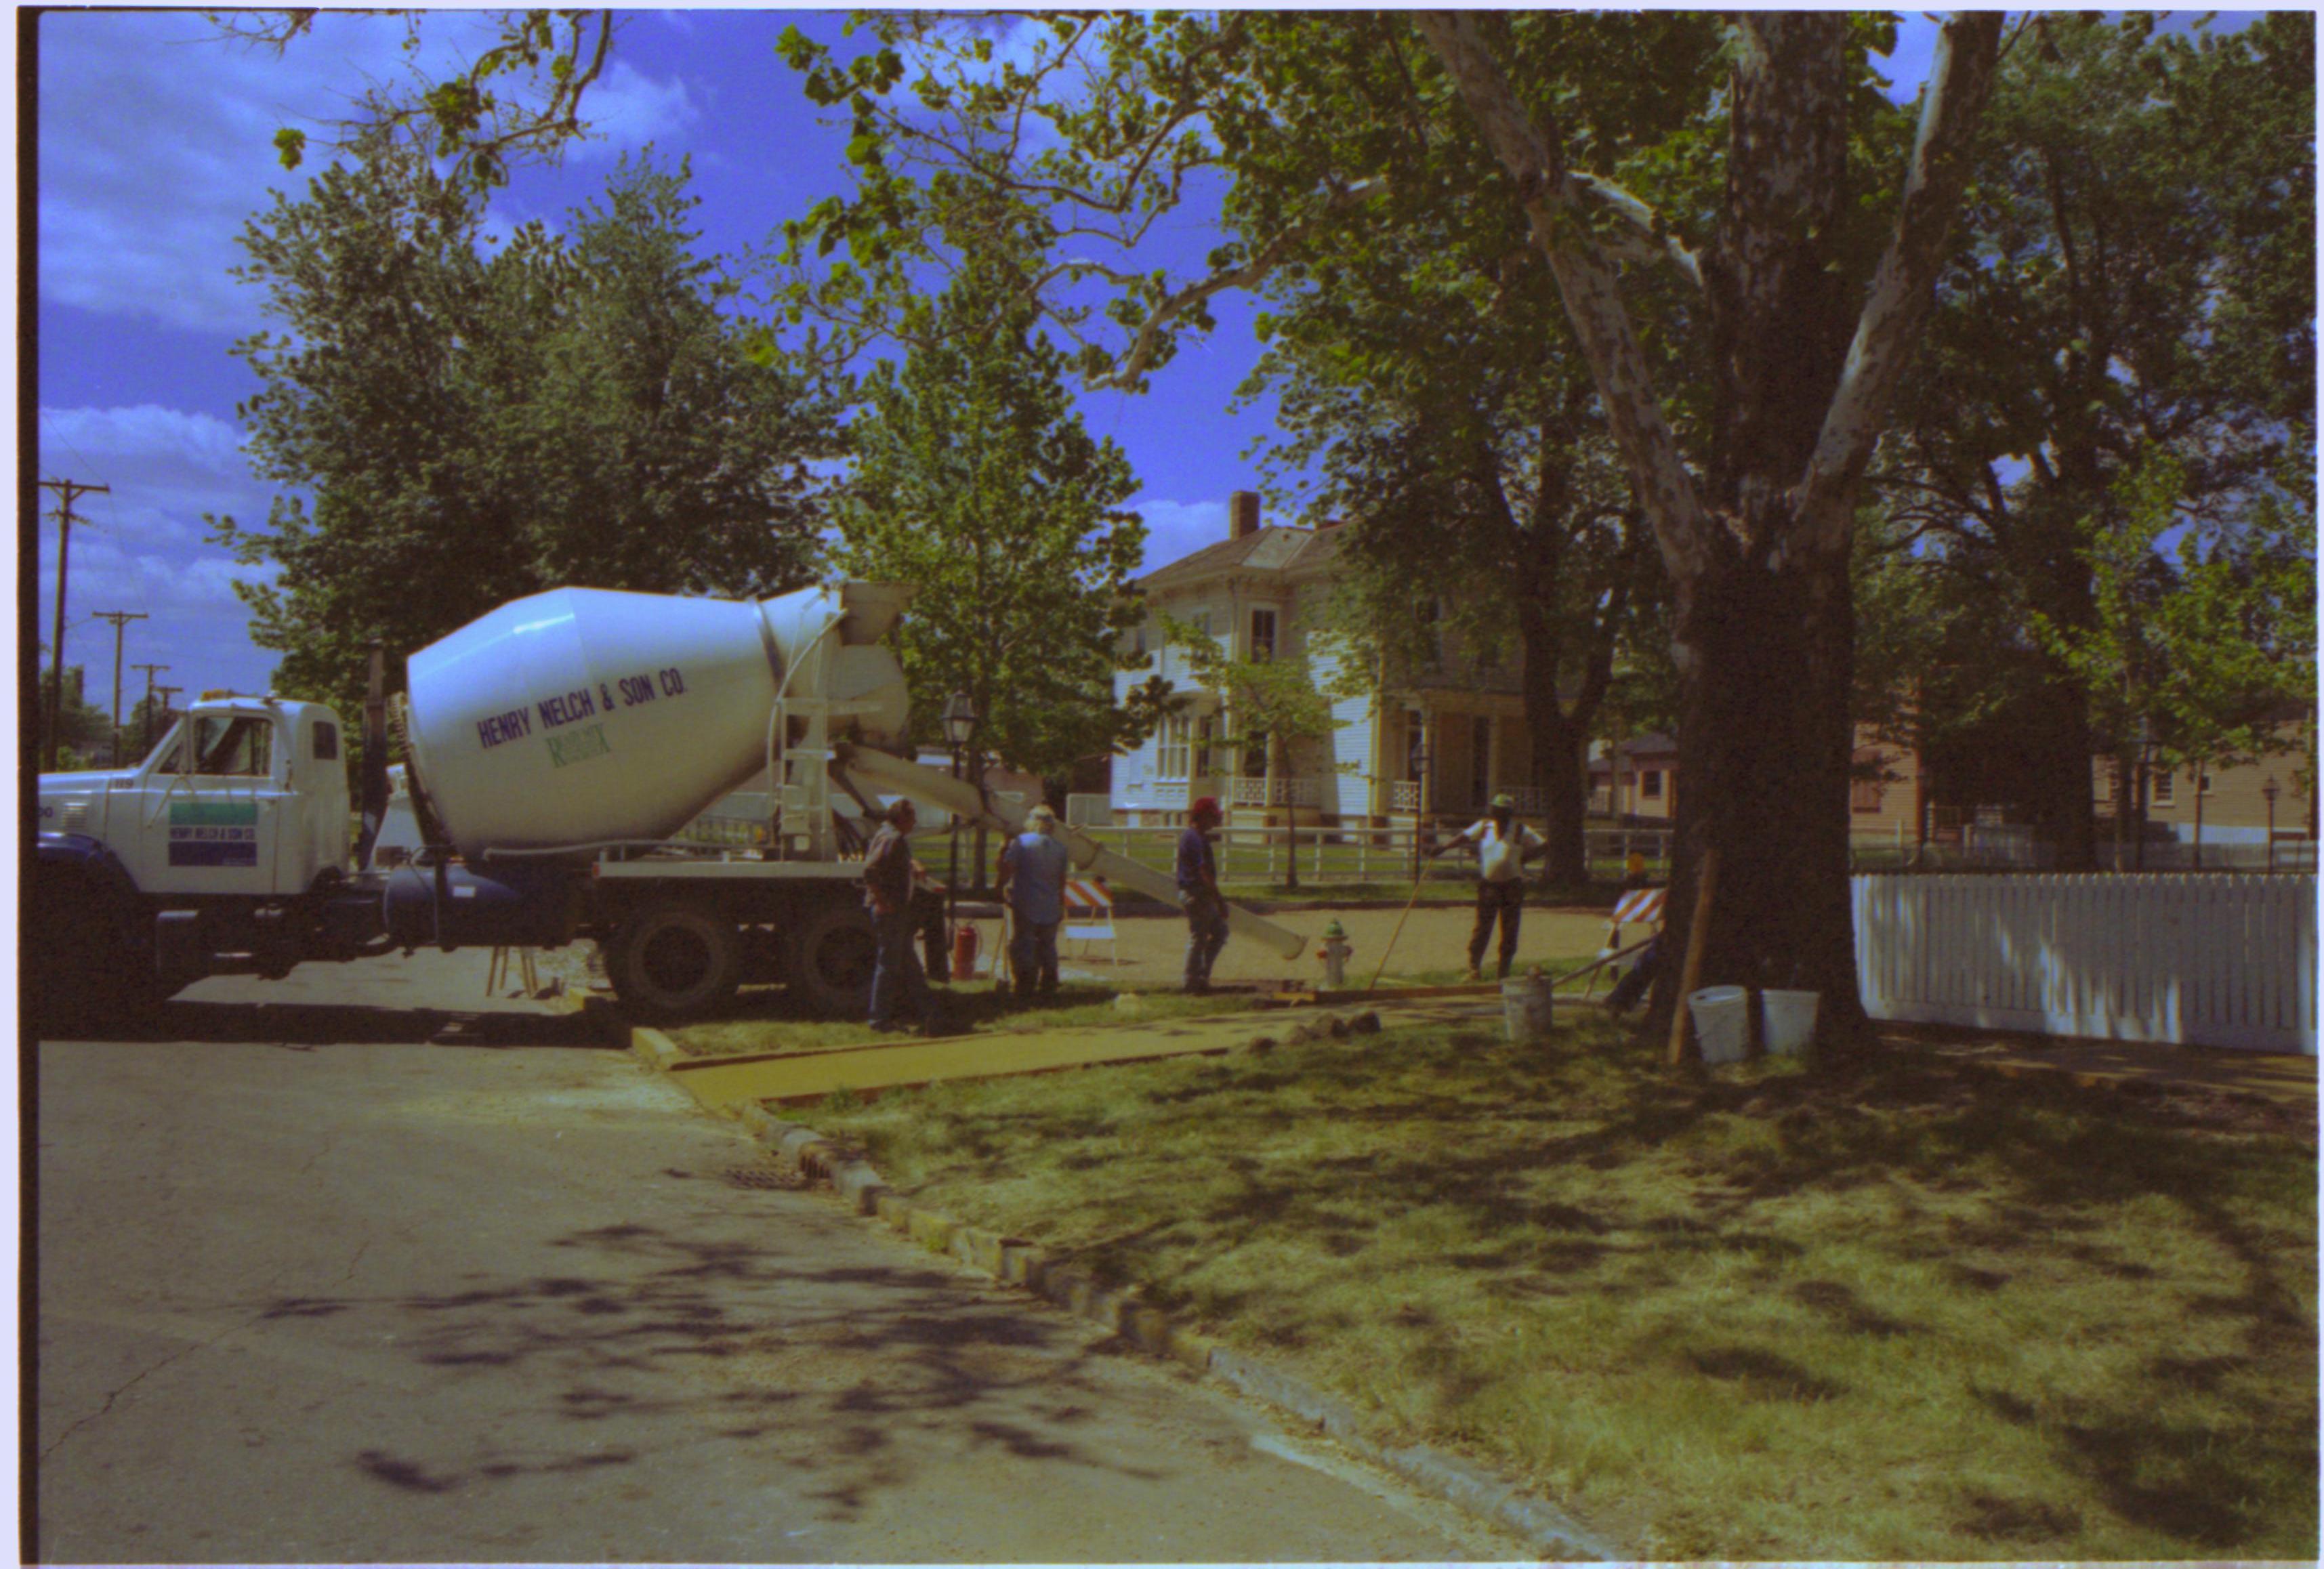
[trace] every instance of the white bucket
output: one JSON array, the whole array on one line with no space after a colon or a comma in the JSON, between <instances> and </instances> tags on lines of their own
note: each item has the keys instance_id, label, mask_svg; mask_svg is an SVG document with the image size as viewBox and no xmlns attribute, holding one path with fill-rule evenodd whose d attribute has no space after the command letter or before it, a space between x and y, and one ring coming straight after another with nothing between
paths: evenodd
<instances>
[{"instance_id":1,"label":"white bucket","mask_svg":"<svg viewBox=\"0 0 2324 1569\"><path fill-rule=\"evenodd\" d=\"M1532 976L1506 978L1501 983L1507 1038L1514 1043L1524 1043L1542 1039L1551 1033L1553 1026L1553 986L1545 977Z\"/></svg>"},{"instance_id":2,"label":"white bucket","mask_svg":"<svg viewBox=\"0 0 2324 1569\"><path fill-rule=\"evenodd\" d=\"M1797 1055L1806 1051L1813 1037L1820 994L1812 991L1767 989L1761 992L1766 1048L1769 1055Z\"/></svg>"},{"instance_id":3,"label":"white bucket","mask_svg":"<svg viewBox=\"0 0 2324 1569\"><path fill-rule=\"evenodd\" d=\"M1716 1064L1739 1061L1744 1055L1748 1038L1748 992L1738 986L1715 986L1696 991L1690 996L1689 1003L1704 1064Z\"/></svg>"}]
</instances>

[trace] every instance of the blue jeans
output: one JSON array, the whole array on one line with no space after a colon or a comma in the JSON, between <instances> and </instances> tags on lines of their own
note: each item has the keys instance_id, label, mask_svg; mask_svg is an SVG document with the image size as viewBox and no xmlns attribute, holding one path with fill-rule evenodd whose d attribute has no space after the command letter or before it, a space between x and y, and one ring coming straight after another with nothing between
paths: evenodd
<instances>
[{"instance_id":1,"label":"blue jeans","mask_svg":"<svg viewBox=\"0 0 2324 1569\"><path fill-rule=\"evenodd\" d=\"M1224 908L1213 900L1190 898L1185 907L1189 935L1185 964L1184 991L1197 992L1208 990L1211 970L1229 935Z\"/></svg>"},{"instance_id":2,"label":"blue jeans","mask_svg":"<svg viewBox=\"0 0 2324 1569\"><path fill-rule=\"evenodd\" d=\"M899 1005L926 1024L933 1016L933 1000L913 941L918 926L908 905L884 913L873 912L877 952L870 1002L870 1023L873 1029L895 1029Z\"/></svg>"},{"instance_id":3,"label":"blue jeans","mask_svg":"<svg viewBox=\"0 0 2324 1569\"><path fill-rule=\"evenodd\" d=\"M1016 915L1010 949L1015 991L1019 995L1030 994L1038 983L1042 992L1055 992L1058 984L1057 937L1061 922L1034 922Z\"/></svg>"}]
</instances>

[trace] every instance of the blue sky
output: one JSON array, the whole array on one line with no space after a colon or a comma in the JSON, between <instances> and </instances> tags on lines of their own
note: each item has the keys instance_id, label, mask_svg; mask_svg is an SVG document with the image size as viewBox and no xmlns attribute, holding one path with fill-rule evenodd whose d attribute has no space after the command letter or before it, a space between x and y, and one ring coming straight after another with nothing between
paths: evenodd
<instances>
[{"instance_id":1,"label":"blue sky","mask_svg":"<svg viewBox=\"0 0 2324 1569\"><path fill-rule=\"evenodd\" d=\"M94 611L144 613L127 628L125 660L170 664L161 680L181 687L265 689L275 655L252 646L233 580L254 575L205 541L205 512L263 523L272 494L244 462L235 407L256 384L229 345L264 324L259 292L231 279L241 226L280 189L297 195L307 175L280 169L271 142L280 125L320 126L370 82L398 71L403 25L393 19L328 14L282 58L221 41L198 13L49 13L40 22L38 203L39 472L112 487L78 503L69 581L67 662L87 665L92 695L109 691L113 638ZM826 13L707 10L634 14L621 34L610 72L588 100L600 136L573 151L561 170L524 171L494 202L495 225L551 220L595 193L622 152L645 146L691 158L704 250L737 257L816 198L843 189L842 133L819 124L772 45L787 24L835 37ZM1213 301L1221 330L1185 347L1144 396L1097 393L1082 401L1088 427L1121 443L1139 477L1151 567L1223 535L1228 493L1254 482L1241 455L1268 411L1229 412L1231 392L1258 355L1248 301L1230 294ZM1912 13L1892 66L1903 96L1924 75L1933 26ZM428 58L475 46L475 22L459 13L437 13L422 31ZM54 609L56 529L44 516L40 528L39 625L45 638ZM1190 224L1179 230L1188 258L1204 243ZM124 705L143 688L130 671Z\"/></svg>"}]
</instances>

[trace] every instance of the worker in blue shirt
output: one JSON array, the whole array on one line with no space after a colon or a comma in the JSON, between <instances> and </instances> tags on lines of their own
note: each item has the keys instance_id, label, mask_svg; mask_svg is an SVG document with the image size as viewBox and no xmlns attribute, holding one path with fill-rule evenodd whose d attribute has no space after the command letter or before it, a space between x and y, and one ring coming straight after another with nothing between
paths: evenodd
<instances>
[{"instance_id":1,"label":"worker in blue shirt","mask_svg":"<svg viewBox=\"0 0 2324 1569\"><path fill-rule=\"evenodd\" d=\"M1017 995L1054 994L1058 987L1057 935L1064 911L1064 888L1071 859L1066 846L1056 835L1057 819L1054 810L1043 803L1028 814L1027 829L1002 848L997 887L1012 912L1014 929L1010 946Z\"/></svg>"},{"instance_id":2,"label":"worker in blue shirt","mask_svg":"<svg viewBox=\"0 0 2324 1569\"><path fill-rule=\"evenodd\" d=\"M1208 992L1212 968L1228 934L1224 900L1217 886L1216 859L1207 834L1223 820L1217 798L1205 796L1195 800L1189 808L1189 824L1178 841L1176 860L1176 880L1190 929L1182 990L1194 995Z\"/></svg>"}]
</instances>

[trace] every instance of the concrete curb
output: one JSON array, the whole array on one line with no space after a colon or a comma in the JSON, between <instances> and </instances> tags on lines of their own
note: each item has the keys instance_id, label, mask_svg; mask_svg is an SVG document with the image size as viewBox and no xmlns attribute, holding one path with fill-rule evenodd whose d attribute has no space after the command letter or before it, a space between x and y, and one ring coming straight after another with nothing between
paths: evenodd
<instances>
[{"instance_id":1,"label":"concrete curb","mask_svg":"<svg viewBox=\"0 0 2324 1569\"><path fill-rule=\"evenodd\" d=\"M1140 1347L1277 1407L1416 1487L1517 1534L1543 1558L1614 1562L1627 1555L1545 1500L1524 1495L1514 1483L1465 1461L1420 1445L1395 1446L1375 1439L1354 1407L1203 1335L1128 1289L1104 1286L1084 1269L1026 1241L973 1226L892 1192L855 1152L803 1125L782 1121L755 1104L739 1108L739 1120L787 1170L832 1186L857 1214L873 1215L929 1251L945 1254L1008 1285L1021 1287ZM661 1048L676 1050L659 1032L640 1030L659 1043L641 1047L639 1055L657 1062Z\"/></svg>"}]
</instances>

